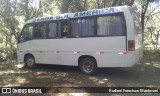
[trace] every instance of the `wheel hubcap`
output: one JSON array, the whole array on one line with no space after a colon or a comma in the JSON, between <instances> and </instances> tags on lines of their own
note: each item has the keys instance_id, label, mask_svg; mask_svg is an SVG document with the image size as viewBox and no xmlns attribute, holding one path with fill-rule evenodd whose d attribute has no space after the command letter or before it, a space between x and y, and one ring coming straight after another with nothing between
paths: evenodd
<instances>
[{"instance_id":1,"label":"wheel hubcap","mask_svg":"<svg viewBox=\"0 0 160 96\"><path fill-rule=\"evenodd\" d=\"M93 67L91 62L85 62L85 64L83 66L84 71L88 73L91 72Z\"/></svg>"},{"instance_id":2,"label":"wheel hubcap","mask_svg":"<svg viewBox=\"0 0 160 96\"><path fill-rule=\"evenodd\" d=\"M31 67L34 65L34 59L31 58L27 60L27 64L30 68Z\"/></svg>"}]
</instances>

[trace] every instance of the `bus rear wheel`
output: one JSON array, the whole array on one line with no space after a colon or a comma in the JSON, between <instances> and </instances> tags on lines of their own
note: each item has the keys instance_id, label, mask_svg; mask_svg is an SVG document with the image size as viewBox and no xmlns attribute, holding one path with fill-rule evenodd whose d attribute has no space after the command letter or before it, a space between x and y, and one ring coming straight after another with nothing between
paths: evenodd
<instances>
[{"instance_id":1,"label":"bus rear wheel","mask_svg":"<svg viewBox=\"0 0 160 96\"><path fill-rule=\"evenodd\" d=\"M80 62L79 66L81 71L86 74L89 75L95 74L97 70L97 65L96 60L92 59L94 58L87 57L87 58L82 59Z\"/></svg>"},{"instance_id":2,"label":"bus rear wheel","mask_svg":"<svg viewBox=\"0 0 160 96\"><path fill-rule=\"evenodd\" d=\"M29 68L35 68L36 67L35 58L31 55L29 55L25 57L25 66Z\"/></svg>"}]
</instances>

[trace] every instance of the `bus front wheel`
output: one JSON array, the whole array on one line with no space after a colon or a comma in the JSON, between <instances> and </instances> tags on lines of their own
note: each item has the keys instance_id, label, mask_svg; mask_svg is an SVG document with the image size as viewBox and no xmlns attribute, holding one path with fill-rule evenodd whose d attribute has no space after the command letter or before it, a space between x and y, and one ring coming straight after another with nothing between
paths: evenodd
<instances>
[{"instance_id":1,"label":"bus front wheel","mask_svg":"<svg viewBox=\"0 0 160 96\"><path fill-rule=\"evenodd\" d=\"M81 71L86 74L88 75L95 74L97 70L97 65L96 60L92 59L94 58L87 57L87 58L82 59L80 62L79 66Z\"/></svg>"},{"instance_id":2,"label":"bus front wheel","mask_svg":"<svg viewBox=\"0 0 160 96\"><path fill-rule=\"evenodd\" d=\"M31 55L29 55L25 57L25 66L29 68L35 68L36 67L35 58Z\"/></svg>"}]
</instances>

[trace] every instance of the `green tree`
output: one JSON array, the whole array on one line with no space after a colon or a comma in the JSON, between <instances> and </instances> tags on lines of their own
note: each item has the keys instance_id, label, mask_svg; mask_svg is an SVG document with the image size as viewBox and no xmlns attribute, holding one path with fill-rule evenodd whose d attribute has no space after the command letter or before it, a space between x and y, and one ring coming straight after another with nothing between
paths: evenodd
<instances>
[{"instance_id":1,"label":"green tree","mask_svg":"<svg viewBox=\"0 0 160 96\"><path fill-rule=\"evenodd\" d=\"M136 0L113 0L112 2L112 6L118 6L125 5L132 6L135 1Z\"/></svg>"},{"instance_id":2,"label":"green tree","mask_svg":"<svg viewBox=\"0 0 160 96\"><path fill-rule=\"evenodd\" d=\"M142 38L144 43L145 38L144 36L145 36L145 28L146 28L145 24L147 23L148 19L147 19L148 17L150 17L150 15L146 16L148 9L150 3L151 4L151 3L158 3L159 2L159 0L137 0L135 1L137 4L136 7L139 13L140 13L140 20L141 20L142 30L144 32L142 34L143 35L143 38ZM147 18L146 18L147 17Z\"/></svg>"},{"instance_id":3,"label":"green tree","mask_svg":"<svg viewBox=\"0 0 160 96\"><path fill-rule=\"evenodd\" d=\"M80 11L86 10L86 8L87 0L60 0L59 3L59 8L61 13L75 12Z\"/></svg>"}]
</instances>

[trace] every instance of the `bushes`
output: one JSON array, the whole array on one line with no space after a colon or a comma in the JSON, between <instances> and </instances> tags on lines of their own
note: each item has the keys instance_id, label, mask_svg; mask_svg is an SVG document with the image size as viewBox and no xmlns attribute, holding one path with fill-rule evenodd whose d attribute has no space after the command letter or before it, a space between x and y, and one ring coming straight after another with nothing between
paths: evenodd
<instances>
[{"instance_id":1,"label":"bushes","mask_svg":"<svg viewBox=\"0 0 160 96\"><path fill-rule=\"evenodd\" d=\"M160 50L144 50L144 57L148 57L149 61L150 60L160 61Z\"/></svg>"},{"instance_id":2,"label":"bushes","mask_svg":"<svg viewBox=\"0 0 160 96\"><path fill-rule=\"evenodd\" d=\"M6 49L8 48L4 48L2 49L4 50L0 49L0 62L3 62L8 60L9 59L13 59L17 58L17 55L16 50Z\"/></svg>"},{"instance_id":3,"label":"bushes","mask_svg":"<svg viewBox=\"0 0 160 96\"><path fill-rule=\"evenodd\" d=\"M6 53L2 52L0 52L0 62L6 61L7 56Z\"/></svg>"},{"instance_id":4,"label":"bushes","mask_svg":"<svg viewBox=\"0 0 160 96\"><path fill-rule=\"evenodd\" d=\"M160 50L156 50L152 53L156 56L159 57L160 60Z\"/></svg>"}]
</instances>

